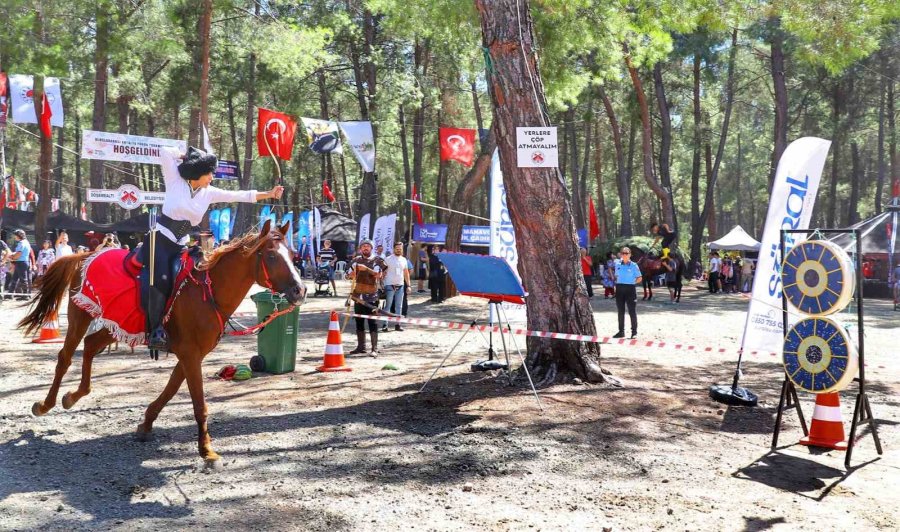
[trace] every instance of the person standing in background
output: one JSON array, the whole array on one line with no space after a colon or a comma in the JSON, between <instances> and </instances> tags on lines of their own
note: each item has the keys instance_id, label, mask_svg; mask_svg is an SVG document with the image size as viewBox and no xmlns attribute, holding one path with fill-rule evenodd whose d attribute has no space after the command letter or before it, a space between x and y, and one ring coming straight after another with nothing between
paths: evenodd
<instances>
[{"instance_id":1,"label":"person standing in background","mask_svg":"<svg viewBox=\"0 0 900 532\"><path fill-rule=\"evenodd\" d=\"M16 243L10 258L14 266L12 279L10 283L9 292L13 293L28 294L28 270L30 266L30 258L32 254L31 246L23 230L19 229L14 232Z\"/></svg>"},{"instance_id":2,"label":"person standing in background","mask_svg":"<svg viewBox=\"0 0 900 532\"><path fill-rule=\"evenodd\" d=\"M620 252L621 262L616 265L615 273L616 281L616 301L618 313L618 331L612 338L624 338L624 313L627 305L631 323L631 338L637 337L636 290L635 285L641 283L643 277L637 264L631 261L631 252L629 247L623 247Z\"/></svg>"},{"instance_id":3,"label":"person standing in background","mask_svg":"<svg viewBox=\"0 0 900 532\"><path fill-rule=\"evenodd\" d=\"M385 264L387 269L384 277L385 299L385 309L394 314L402 315L403 305L406 288L410 283L409 277L410 267L409 261L403 255L403 242L396 242L394 246L392 255L385 259ZM394 330L399 331L403 330L400 324L396 322ZM382 333L387 331L387 322L385 322L382 328Z\"/></svg>"},{"instance_id":4,"label":"person standing in background","mask_svg":"<svg viewBox=\"0 0 900 532\"><path fill-rule=\"evenodd\" d=\"M45 240L42 245L42 249L39 251L37 259L37 272L36 277L39 278L44 275L52 263L56 258L55 250L51 246L52 242L49 240Z\"/></svg>"},{"instance_id":5,"label":"person standing in background","mask_svg":"<svg viewBox=\"0 0 900 532\"><path fill-rule=\"evenodd\" d=\"M73 250L69 244L69 239L68 235L66 231L61 231L58 236L56 240L55 247L55 254L56 258L61 258L73 254Z\"/></svg>"},{"instance_id":6,"label":"person standing in background","mask_svg":"<svg viewBox=\"0 0 900 532\"><path fill-rule=\"evenodd\" d=\"M443 303L445 298L445 274L444 267L437 255L441 250L440 245L434 245L429 258L429 286L431 293L431 303Z\"/></svg>"},{"instance_id":7,"label":"person standing in background","mask_svg":"<svg viewBox=\"0 0 900 532\"><path fill-rule=\"evenodd\" d=\"M580 248L581 257L580 260L582 274L585 282L589 299L593 299L593 291L592 287L593 277L593 268L592 259L588 253L586 248Z\"/></svg>"},{"instance_id":8,"label":"person standing in background","mask_svg":"<svg viewBox=\"0 0 900 532\"><path fill-rule=\"evenodd\" d=\"M429 259L425 244L421 244L418 251L418 270L417 274L418 284L418 293L425 293L424 284L429 275L428 270Z\"/></svg>"}]
</instances>

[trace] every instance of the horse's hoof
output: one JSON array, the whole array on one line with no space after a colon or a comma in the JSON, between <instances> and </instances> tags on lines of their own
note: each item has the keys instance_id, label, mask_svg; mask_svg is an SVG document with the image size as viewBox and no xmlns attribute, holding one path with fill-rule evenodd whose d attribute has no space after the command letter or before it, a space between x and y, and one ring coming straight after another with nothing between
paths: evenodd
<instances>
[{"instance_id":1,"label":"horse's hoof","mask_svg":"<svg viewBox=\"0 0 900 532\"><path fill-rule=\"evenodd\" d=\"M143 425L139 425L135 433L135 440L142 442L147 442L151 440L152 436L152 431L144 430Z\"/></svg>"},{"instance_id":2,"label":"horse's hoof","mask_svg":"<svg viewBox=\"0 0 900 532\"><path fill-rule=\"evenodd\" d=\"M214 452L210 452L207 456L204 457L204 470L209 471L218 471L224 469L224 462L218 454Z\"/></svg>"},{"instance_id":3,"label":"horse's hoof","mask_svg":"<svg viewBox=\"0 0 900 532\"><path fill-rule=\"evenodd\" d=\"M77 400L72 398L72 392L67 392L62 399L62 404L63 408L67 410L74 406Z\"/></svg>"},{"instance_id":4,"label":"horse's hoof","mask_svg":"<svg viewBox=\"0 0 900 532\"><path fill-rule=\"evenodd\" d=\"M34 403L32 407L32 414L37 417L43 416L48 411L44 409L43 403L39 401Z\"/></svg>"}]
</instances>

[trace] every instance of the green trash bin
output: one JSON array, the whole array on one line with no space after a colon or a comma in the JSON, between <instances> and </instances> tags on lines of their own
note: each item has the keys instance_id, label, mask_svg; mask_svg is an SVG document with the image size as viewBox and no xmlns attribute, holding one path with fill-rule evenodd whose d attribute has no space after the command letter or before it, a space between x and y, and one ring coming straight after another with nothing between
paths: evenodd
<instances>
[{"instance_id":1,"label":"green trash bin","mask_svg":"<svg viewBox=\"0 0 900 532\"><path fill-rule=\"evenodd\" d=\"M296 358L299 323L299 309L295 307L292 311L276 318L259 333L257 338L258 354L265 360L265 371L274 374L281 374L294 371ZM260 323L274 312L287 308L290 304L283 296L265 291L251 295L251 300L256 303L258 319Z\"/></svg>"}]
</instances>

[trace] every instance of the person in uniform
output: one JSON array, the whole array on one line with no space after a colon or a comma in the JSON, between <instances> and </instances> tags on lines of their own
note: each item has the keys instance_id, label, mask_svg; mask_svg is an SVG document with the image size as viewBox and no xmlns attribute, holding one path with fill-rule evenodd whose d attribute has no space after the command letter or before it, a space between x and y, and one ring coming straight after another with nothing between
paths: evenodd
<instances>
[{"instance_id":1,"label":"person in uniform","mask_svg":"<svg viewBox=\"0 0 900 532\"><path fill-rule=\"evenodd\" d=\"M386 265L383 258L373 253L373 241L366 239L360 243L358 250L359 254L353 259L349 267L348 276L353 282L350 298L354 303L354 314L371 315L377 310L379 300L377 291L378 283L386 269ZM371 356L377 356L378 325L376 320L357 317L355 319L358 346L347 354L366 354L365 324L367 320L372 347L371 346Z\"/></svg>"},{"instance_id":2,"label":"person in uniform","mask_svg":"<svg viewBox=\"0 0 900 532\"><path fill-rule=\"evenodd\" d=\"M618 331L612 338L624 338L625 310L627 305L631 323L631 338L635 338L637 334L636 293L635 285L641 283L642 277L640 269L636 263L632 261L630 248L624 246L621 250L621 261L615 265L615 276L616 282L615 293L618 315Z\"/></svg>"},{"instance_id":3,"label":"person in uniform","mask_svg":"<svg viewBox=\"0 0 900 532\"><path fill-rule=\"evenodd\" d=\"M153 351L168 349L168 340L162 321L166 302L173 288L172 263L184 248L192 226L199 225L210 204L236 202L254 203L260 200L281 198L284 187L275 185L269 192L223 190L210 185L218 161L215 156L193 147L189 148L186 154L179 154L175 148L164 147L160 150L162 172L165 183L165 198L156 228L145 236L141 246L141 260L144 266L142 275L148 275L151 262L154 266L154 280L147 296L148 347Z\"/></svg>"}]
</instances>

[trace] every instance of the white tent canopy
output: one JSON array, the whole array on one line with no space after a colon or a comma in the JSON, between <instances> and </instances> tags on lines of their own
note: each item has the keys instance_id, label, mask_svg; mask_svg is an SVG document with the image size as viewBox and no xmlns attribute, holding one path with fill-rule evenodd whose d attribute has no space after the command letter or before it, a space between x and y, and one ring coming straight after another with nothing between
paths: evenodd
<instances>
[{"instance_id":1,"label":"white tent canopy","mask_svg":"<svg viewBox=\"0 0 900 532\"><path fill-rule=\"evenodd\" d=\"M733 228L730 232L721 238L708 244L710 249L742 251L757 251L762 247L760 243L744 231L742 227L738 225Z\"/></svg>"}]
</instances>

